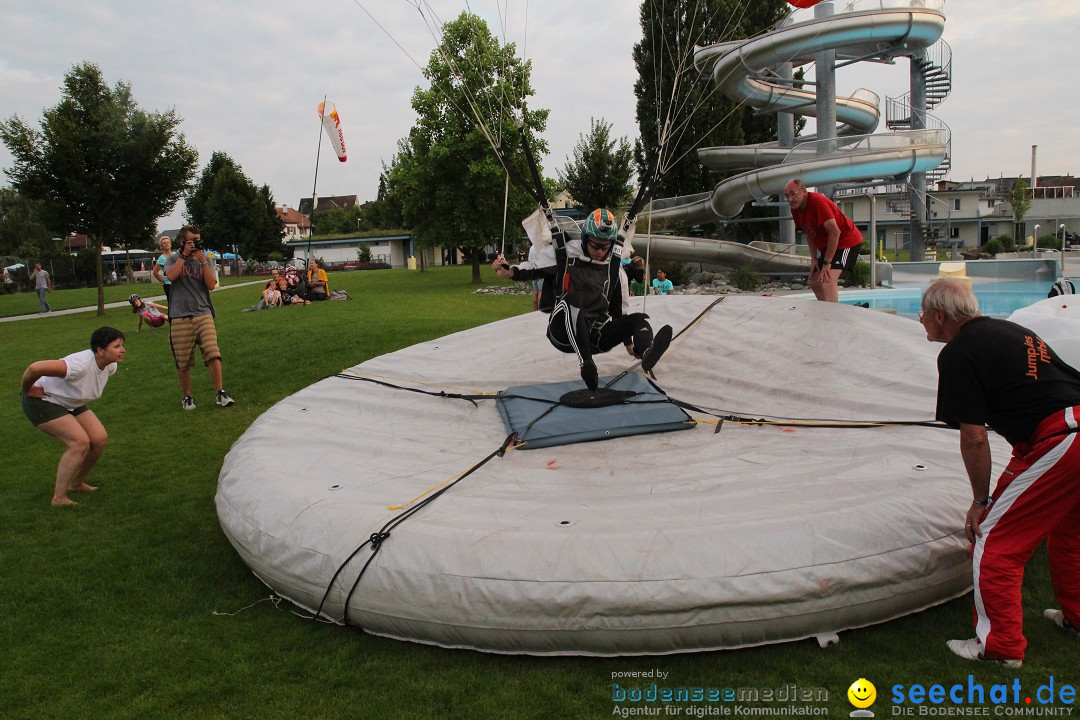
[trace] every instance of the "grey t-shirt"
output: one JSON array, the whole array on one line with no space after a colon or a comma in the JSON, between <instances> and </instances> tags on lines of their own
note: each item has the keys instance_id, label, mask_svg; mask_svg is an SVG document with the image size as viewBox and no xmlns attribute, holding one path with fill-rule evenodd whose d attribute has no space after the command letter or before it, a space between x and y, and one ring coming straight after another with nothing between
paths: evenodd
<instances>
[{"instance_id":1,"label":"grey t-shirt","mask_svg":"<svg viewBox=\"0 0 1080 720\"><path fill-rule=\"evenodd\" d=\"M35 272L35 289L37 290L48 289L49 285L48 283L49 277L49 273L43 269L42 269Z\"/></svg>"},{"instance_id":2,"label":"grey t-shirt","mask_svg":"<svg viewBox=\"0 0 1080 720\"><path fill-rule=\"evenodd\" d=\"M166 273L177 262L184 262L184 268L181 274L172 283L168 314L170 319L214 314L214 309L210 299L209 292L202 278L202 264L192 257L184 261L174 252L167 257L164 267ZM216 273L216 266L213 259L208 258L210 269Z\"/></svg>"}]
</instances>

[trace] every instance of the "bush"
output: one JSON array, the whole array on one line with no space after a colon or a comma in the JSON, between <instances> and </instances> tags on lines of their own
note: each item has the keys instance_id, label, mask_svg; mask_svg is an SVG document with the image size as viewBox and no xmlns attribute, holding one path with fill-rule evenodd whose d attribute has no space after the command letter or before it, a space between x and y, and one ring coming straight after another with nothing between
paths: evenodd
<instances>
[{"instance_id":1,"label":"bush","mask_svg":"<svg viewBox=\"0 0 1080 720\"><path fill-rule=\"evenodd\" d=\"M363 263L367 263L371 262L372 255L370 246L365 243L359 246L357 253L359 262Z\"/></svg>"},{"instance_id":2,"label":"bush","mask_svg":"<svg viewBox=\"0 0 1080 720\"><path fill-rule=\"evenodd\" d=\"M690 267L688 267L686 263L678 261L674 261L669 264L654 266L654 272L656 267L662 267L666 270L667 279L671 281L674 286L682 286L687 284L691 281L692 271Z\"/></svg>"},{"instance_id":3,"label":"bush","mask_svg":"<svg viewBox=\"0 0 1080 720\"><path fill-rule=\"evenodd\" d=\"M762 279L751 265L744 264L739 266L734 269L729 278L730 284L743 291L753 291L758 289L762 283Z\"/></svg>"},{"instance_id":4,"label":"bush","mask_svg":"<svg viewBox=\"0 0 1080 720\"><path fill-rule=\"evenodd\" d=\"M1062 246L1061 236L1057 235L1042 235L1037 240L1037 247L1049 249L1060 250Z\"/></svg>"},{"instance_id":5,"label":"bush","mask_svg":"<svg viewBox=\"0 0 1080 720\"><path fill-rule=\"evenodd\" d=\"M1010 252L1014 250L1016 246L1013 236L1008 234L1002 234L991 239L998 241L1005 252Z\"/></svg>"},{"instance_id":6,"label":"bush","mask_svg":"<svg viewBox=\"0 0 1080 720\"><path fill-rule=\"evenodd\" d=\"M992 255L996 255L1005 251L1005 249L999 237L993 237L986 244L981 247L981 252L987 253Z\"/></svg>"},{"instance_id":7,"label":"bush","mask_svg":"<svg viewBox=\"0 0 1080 720\"><path fill-rule=\"evenodd\" d=\"M870 264L859 259L853 271L844 271L840 277L850 286L869 287L870 283Z\"/></svg>"}]
</instances>

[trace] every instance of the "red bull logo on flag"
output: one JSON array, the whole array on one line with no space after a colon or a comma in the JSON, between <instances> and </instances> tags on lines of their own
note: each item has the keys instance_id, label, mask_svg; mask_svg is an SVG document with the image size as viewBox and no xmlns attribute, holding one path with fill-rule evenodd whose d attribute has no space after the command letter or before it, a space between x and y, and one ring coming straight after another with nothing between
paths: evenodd
<instances>
[{"instance_id":1,"label":"red bull logo on flag","mask_svg":"<svg viewBox=\"0 0 1080 720\"><path fill-rule=\"evenodd\" d=\"M345 162L347 158L346 153L346 148L339 115L335 105L331 102L321 102L316 109L320 118L330 140L333 145L337 156L340 162ZM329 112L325 111L329 108Z\"/></svg>"}]
</instances>

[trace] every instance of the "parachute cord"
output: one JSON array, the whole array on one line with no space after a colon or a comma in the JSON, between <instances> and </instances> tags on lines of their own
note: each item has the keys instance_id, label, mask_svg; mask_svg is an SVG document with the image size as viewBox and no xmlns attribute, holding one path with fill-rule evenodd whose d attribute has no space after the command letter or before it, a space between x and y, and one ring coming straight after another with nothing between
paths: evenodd
<instances>
[{"instance_id":1,"label":"parachute cord","mask_svg":"<svg viewBox=\"0 0 1080 720\"><path fill-rule=\"evenodd\" d=\"M347 625L348 608L352 597L366 571L394 529L456 485L495 457L502 457L516 439L516 434L510 433L500 446L452 482L383 525L379 531L370 535L336 570L329 583L313 619L317 619L322 613L323 608L336 580L347 565L367 546L371 545L371 554L365 562L350 588L343 601L341 623Z\"/></svg>"}]
</instances>

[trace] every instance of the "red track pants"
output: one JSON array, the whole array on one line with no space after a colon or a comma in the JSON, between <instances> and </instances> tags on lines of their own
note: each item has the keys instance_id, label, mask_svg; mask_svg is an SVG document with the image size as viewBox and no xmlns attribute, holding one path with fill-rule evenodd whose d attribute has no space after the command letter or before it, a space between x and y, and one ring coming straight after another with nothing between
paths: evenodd
<instances>
[{"instance_id":1,"label":"red track pants","mask_svg":"<svg viewBox=\"0 0 1080 720\"><path fill-rule=\"evenodd\" d=\"M1054 593L1069 623L1080 628L1080 433L1076 432L1080 421L1080 405L1054 414L1040 422L1031 441L1013 447L1013 456L994 489L992 502L980 525L983 536L976 539L973 555L973 570L976 632L988 659L1023 659L1026 643L1022 630L1021 588L1024 566L1041 541L1047 539L1047 550Z\"/></svg>"}]
</instances>

